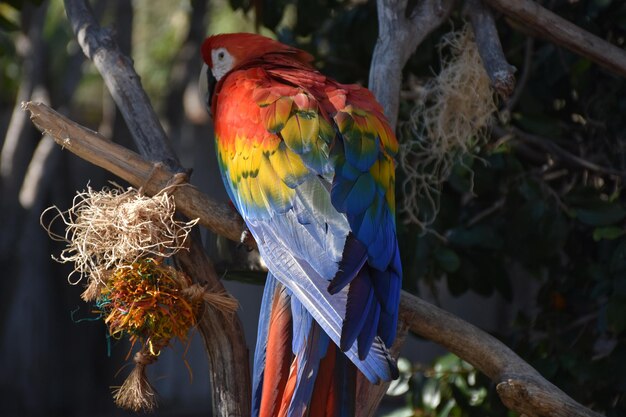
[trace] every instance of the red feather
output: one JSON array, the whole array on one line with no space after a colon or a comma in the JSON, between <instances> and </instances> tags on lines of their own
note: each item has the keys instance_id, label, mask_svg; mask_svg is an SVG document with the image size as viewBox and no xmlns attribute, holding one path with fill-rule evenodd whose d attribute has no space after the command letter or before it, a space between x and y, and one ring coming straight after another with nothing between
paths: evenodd
<instances>
[{"instance_id":1,"label":"red feather","mask_svg":"<svg viewBox=\"0 0 626 417\"><path fill-rule=\"evenodd\" d=\"M267 351L272 353L267 355L260 413L259 417L270 417L277 416L283 407L277 408L280 404L287 386L291 363L293 359L293 355L291 349L292 327L292 319L289 298L286 294L283 286L276 290L273 303L267 345Z\"/></svg>"}]
</instances>

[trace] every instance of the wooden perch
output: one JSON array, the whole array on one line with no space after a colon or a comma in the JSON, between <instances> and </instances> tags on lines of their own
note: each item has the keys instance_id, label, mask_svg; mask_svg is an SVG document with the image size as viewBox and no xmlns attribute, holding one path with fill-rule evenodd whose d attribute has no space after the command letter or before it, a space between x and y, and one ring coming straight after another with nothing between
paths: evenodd
<instances>
[{"instance_id":1,"label":"wooden perch","mask_svg":"<svg viewBox=\"0 0 626 417\"><path fill-rule=\"evenodd\" d=\"M550 11L531 0L481 0L507 16L520 23L535 34L591 60L609 70L619 75L626 76L626 51L590 33Z\"/></svg>"},{"instance_id":2,"label":"wooden perch","mask_svg":"<svg viewBox=\"0 0 626 417\"><path fill-rule=\"evenodd\" d=\"M174 182L174 173L162 164L149 161L134 152L103 137L97 133L74 122L41 103L28 102L22 104L23 108L31 113L31 120L39 130L51 135L59 145L87 161L112 173L137 187L142 187L146 194L153 195ZM190 218L200 218L200 224L215 232L237 242L245 228L243 221L237 212L227 205L214 202L191 184L186 183L172 189L171 193L175 196L178 209L181 213ZM185 192L181 193L184 187Z\"/></svg>"},{"instance_id":3,"label":"wooden perch","mask_svg":"<svg viewBox=\"0 0 626 417\"><path fill-rule=\"evenodd\" d=\"M453 315L404 291L401 298L399 327L404 327L443 346L480 370L496 383L498 392L505 405L513 410L531 417L549 416L560 417L598 417L598 414L580 405L548 381L504 344L481 330ZM138 155L69 120L43 104L30 102L23 105L24 109L30 112L33 123L43 132L52 136L59 145L88 161L104 168L126 180L137 187L144 186L147 193L160 191L159 185L149 185L158 179L158 184L167 184L177 175L161 166L155 166ZM178 186L173 193L179 210L192 218L200 218L200 222L215 232L238 242L242 226L241 220L231 214L223 215L231 209L226 205L214 202L199 192L194 186Z\"/></svg>"}]
</instances>

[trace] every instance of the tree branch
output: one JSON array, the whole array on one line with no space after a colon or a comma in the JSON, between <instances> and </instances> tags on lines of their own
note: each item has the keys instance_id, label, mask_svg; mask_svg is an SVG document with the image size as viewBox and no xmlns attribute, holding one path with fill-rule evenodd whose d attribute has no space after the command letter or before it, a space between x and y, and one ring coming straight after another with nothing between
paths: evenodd
<instances>
[{"instance_id":1,"label":"tree branch","mask_svg":"<svg viewBox=\"0 0 626 417\"><path fill-rule=\"evenodd\" d=\"M493 134L500 137L511 135L517 138L521 141L538 147L552 155L555 159L560 160L566 164L571 166L578 167L591 171L606 175L611 175L626 179L626 172L613 169L613 168L601 166L595 163L567 151L559 146L552 140L531 134L514 127L505 128L495 125L492 128Z\"/></svg>"},{"instance_id":2,"label":"tree branch","mask_svg":"<svg viewBox=\"0 0 626 417\"><path fill-rule=\"evenodd\" d=\"M156 161L162 162L171 169L177 171L181 170L178 159L170 145L157 116L153 109L129 58L122 53L112 36L111 31L100 27L87 3L83 0L65 0L65 7L67 15L75 35L85 55L93 61L121 112L130 130L141 153Z\"/></svg>"},{"instance_id":3,"label":"tree branch","mask_svg":"<svg viewBox=\"0 0 626 417\"><path fill-rule=\"evenodd\" d=\"M514 74L516 70L514 66L508 64L501 45L493 16L490 10L484 6L481 0L466 0L465 12L469 17L471 22L478 51L486 71L490 79L492 86L502 98L507 99L513 92L515 88L515 78Z\"/></svg>"},{"instance_id":4,"label":"tree branch","mask_svg":"<svg viewBox=\"0 0 626 417\"><path fill-rule=\"evenodd\" d=\"M626 51L590 33L550 11L531 0L482 0L502 13L523 24L524 28L528 28L539 36L568 49L591 60L618 75L626 76Z\"/></svg>"},{"instance_id":5,"label":"tree branch","mask_svg":"<svg viewBox=\"0 0 626 417\"><path fill-rule=\"evenodd\" d=\"M504 344L476 327L447 312L408 293L402 291L399 328L406 328L441 345L476 367L498 384L498 391L504 403L511 409L527 416L582 417L598 417L598 414L580 405L548 381ZM30 102L24 104L24 108L31 113L31 119L41 131L52 136L57 143L86 160L111 171L137 187L144 186L148 194L160 190L160 186L150 185L156 181L167 183L176 175L162 166L156 168L138 155L106 140L97 134L69 120L43 104ZM207 197L198 197L199 192L192 186L177 187L173 192L179 210L192 218L201 218L200 223L217 233L237 241L242 227L241 221L230 216L218 217L229 210L228 206L213 202ZM217 210L201 210L194 202L200 199Z\"/></svg>"},{"instance_id":6,"label":"tree branch","mask_svg":"<svg viewBox=\"0 0 626 417\"><path fill-rule=\"evenodd\" d=\"M452 8L454 0L419 0L414 9L407 15L408 0L378 0L377 5L379 32L372 58L369 80L369 88L383 107L391 126L394 130L397 123L399 104L399 97L402 78L402 69L419 44L435 29L446 20Z\"/></svg>"},{"instance_id":7,"label":"tree branch","mask_svg":"<svg viewBox=\"0 0 626 417\"><path fill-rule=\"evenodd\" d=\"M128 181L139 186L145 185L149 194L154 194L155 188L163 185L160 181L163 177L164 164L172 172L184 171L171 147L157 116L152 107L129 58L122 53L108 30L101 29L85 0L65 0L66 12L78 41L86 56L92 60L102 76L112 96L124 118L136 144L143 156L159 164L154 165L144 160L143 167L149 166L149 171L137 171L134 163L140 164L140 157L135 154L121 155L128 171L141 176L133 178L141 183ZM226 318L206 307L201 321L200 332L204 340L210 365L213 415L247 417L250 413L250 374L247 350L241 323L238 317ZM176 255L176 259L195 282L207 282L209 287L219 292L225 290L208 258L202 255L202 247L198 237L193 237L189 251L195 255L182 254ZM66 147L71 146L72 138L67 132L73 127L66 122L57 132L65 139ZM188 202L191 206L219 209L201 198L194 200L193 194ZM108 165L111 161L105 157L101 162ZM82 150L89 153L89 144Z\"/></svg>"},{"instance_id":8,"label":"tree branch","mask_svg":"<svg viewBox=\"0 0 626 417\"><path fill-rule=\"evenodd\" d=\"M525 362L514 352L500 341L474 326L447 312L403 291L400 308L400 319L409 326L410 330L426 338L443 346L450 351L473 365L497 384L497 390L503 402L508 408L529 417L541 417L545 416L556 417L597 417L601 415L580 405L555 386L546 380L533 368Z\"/></svg>"}]
</instances>

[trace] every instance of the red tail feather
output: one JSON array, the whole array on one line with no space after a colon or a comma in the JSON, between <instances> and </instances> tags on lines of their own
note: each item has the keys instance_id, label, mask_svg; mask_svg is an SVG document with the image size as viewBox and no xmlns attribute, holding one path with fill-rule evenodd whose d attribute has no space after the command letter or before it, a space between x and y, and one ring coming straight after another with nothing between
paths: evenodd
<instances>
[{"instance_id":1,"label":"red tail feather","mask_svg":"<svg viewBox=\"0 0 626 417\"><path fill-rule=\"evenodd\" d=\"M289 299L285 294L277 294L285 288L277 288L272 309L267 345L267 357L265 370L261 404L259 417L273 417L286 414L286 408L282 406L285 391L287 387L293 355L291 350L292 328L292 318ZM284 414L280 412L285 408ZM293 387L289 388L293 391Z\"/></svg>"}]
</instances>

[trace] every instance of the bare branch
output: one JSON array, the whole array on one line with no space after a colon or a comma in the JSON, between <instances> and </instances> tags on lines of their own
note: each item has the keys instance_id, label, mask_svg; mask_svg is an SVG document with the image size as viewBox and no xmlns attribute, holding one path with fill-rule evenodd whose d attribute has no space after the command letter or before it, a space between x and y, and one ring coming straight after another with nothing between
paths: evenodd
<instances>
[{"instance_id":1,"label":"bare branch","mask_svg":"<svg viewBox=\"0 0 626 417\"><path fill-rule=\"evenodd\" d=\"M531 417L547 416L596 417L600 415L577 403L548 381L504 344L476 327L447 312L408 293L402 291L399 329L408 329L441 345L476 367L498 384L498 390L504 403L513 410ZM162 167L152 172L153 165L127 149L122 152L121 147L68 120L43 104L27 103L23 106L31 113L31 117L39 129L55 138L56 142L88 161L108 169L137 186L143 186L146 178L158 176L158 181L166 181L176 175ZM229 216L218 218L215 210L202 211L193 202L199 200L198 193L191 185L177 188L174 194L178 210L193 218L199 217L201 222L215 232L237 241L242 225L241 220ZM363 415L370 415L372 404L377 404L379 396L371 401L366 396L364 404L358 404ZM219 208L219 204L213 202L207 197L201 198L212 207ZM158 187L146 185L146 192L158 191ZM368 391L372 396L381 394L373 389ZM394 348L402 344L401 337ZM224 233L230 229L237 232ZM123 159L115 161L118 157Z\"/></svg>"},{"instance_id":2,"label":"bare branch","mask_svg":"<svg viewBox=\"0 0 626 417\"><path fill-rule=\"evenodd\" d=\"M93 61L120 110L130 130L141 153L154 161L162 162L171 169L178 171L182 170L175 154L169 143L157 116L153 109L129 58L121 52L117 44L112 37L111 31L100 27L85 0L65 0L65 6L67 15L77 39L85 55Z\"/></svg>"},{"instance_id":3,"label":"bare branch","mask_svg":"<svg viewBox=\"0 0 626 417\"><path fill-rule=\"evenodd\" d=\"M523 24L523 27L529 29L537 35L566 48L593 61L618 75L626 76L626 51L590 33L530 0L482 0L495 9Z\"/></svg>"},{"instance_id":4,"label":"bare branch","mask_svg":"<svg viewBox=\"0 0 626 417\"><path fill-rule=\"evenodd\" d=\"M626 172L625 172L602 166L576 155L571 153L557 145L554 141L549 139L540 137L523 131L515 127L511 127L507 129L497 126L493 126L493 133L500 137L508 135L512 135L521 141L535 146L540 148L547 152L557 159L562 161L571 166L578 167L602 174L618 176L622 178L626 178Z\"/></svg>"},{"instance_id":5,"label":"bare branch","mask_svg":"<svg viewBox=\"0 0 626 417\"><path fill-rule=\"evenodd\" d=\"M435 29L446 20L452 8L454 0L420 0L407 18L407 10L408 0L378 0L377 5L379 28L379 32L371 63L369 81L369 88L383 107L391 126L395 129L398 115L400 90L402 79L402 70L411 55L422 41Z\"/></svg>"},{"instance_id":6,"label":"bare branch","mask_svg":"<svg viewBox=\"0 0 626 417\"><path fill-rule=\"evenodd\" d=\"M467 0L465 10L470 18L479 54L489 77L493 88L497 91L502 98L506 99L513 93L515 86L515 78L514 74L516 70L514 66L508 64L501 45L493 16L490 10L484 6L481 0Z\"/></svg>"},{"instance_id":7,"label":"bare branch","mask_svg":"<svg viewBox=\"0 0 626 417\"><path fill-rule=\"evenodd\" d=\"M519 79L515 88L515 90L510 98L506 103L505 109L510 113L515 107L525 89L530 76L532 66L534 49L534 38L528 37L525 42L524 49L524 60Z\"/></svg>"},{"instance_id":8,"label":"bare branch","mask_svg":"<svg viewBox=\"0 0 626 417\"><path fill-rule=\"evenodd\" d=\"M152 195L163 189L172 181L174 173L161 164L150 162L133 152L70 120L42 103L29 102L23 104L23 108L31 113L31 120L39 130L52 136L59 145L85 160L110 172L138 187L142 187L147 194ZM213 201L191 184L186 184L173 190L180 212L190 218L201 218L200 223L214 232L237 242L245 228L243 221L236 211L226 204L220 204Z\"/></svg>"},{"instance_id":9,"label":"bare branch","mask_svg":"<svg viewBox=\"0 0 626 417\"><path fill-rule=\"evenodd\" d=\"M580 405L548 381L503 343L478 328L435 306L403 291L400 312L401 320L409 326L411 331L441 345L477 368L497 384L497 389L504 404L511 409L523 415L531 417L599 417L600 415Z\"/></svg>"}]
</instances>

